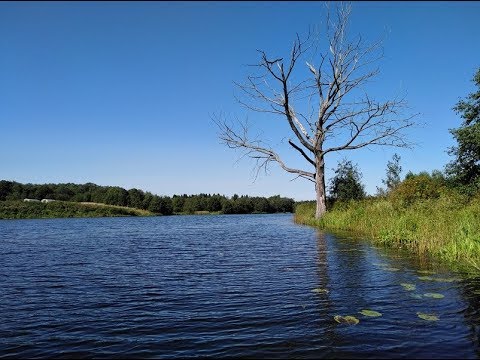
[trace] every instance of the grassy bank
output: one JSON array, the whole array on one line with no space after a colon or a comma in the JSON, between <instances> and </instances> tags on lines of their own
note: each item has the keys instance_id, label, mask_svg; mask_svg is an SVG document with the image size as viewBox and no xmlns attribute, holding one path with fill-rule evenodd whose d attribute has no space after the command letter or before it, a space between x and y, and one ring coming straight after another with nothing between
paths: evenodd
<instances>
[{"instance_id":1,"label":"grassy bank","mask_svg":"<svg viewBox=\"0 0 480 360\"><path fill-rule=\"evenodd\" d=\"M295 213L295 222L315 226L325 230L334 231L338 230L355 232L370 239L374 242L389 246L406 248L420 254L426 254L441 258L449 262L461 263L476 268L480 270L480 197L467 200L459 196L450 195L431 199L426 199L406 205L400 204L389 198L379 198L335 204L332 209L319 220L314 219L315 203L298 204Z\"/></svg>"},{"instance_id":2,"label":"grassy bank","mask_svg":"<svg viewBox=\"0 0 480 360\"><path fill-rule=\"evenodd\" d=\"M49 203L26 202L20 201L0 201L0 219L22 219L45 218L60 218L83 217L103 217L126 216L148 216L153 215L150 211L119 206L101 204L97 203L82 203L58 201Z\"/></svg>"}]
</instances>

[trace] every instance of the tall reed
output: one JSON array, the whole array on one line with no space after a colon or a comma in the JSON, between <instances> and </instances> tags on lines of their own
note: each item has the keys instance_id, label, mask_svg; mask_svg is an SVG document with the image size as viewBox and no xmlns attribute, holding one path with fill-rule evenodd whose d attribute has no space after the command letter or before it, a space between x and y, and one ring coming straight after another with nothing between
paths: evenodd
<instances>
[{"instance_id":1,"label":"tall reed","mask_svg":"<svg viewBox=\"0 0 480 360\"><path fill-rule=\"evenodd\" d=\"M394 247L406 248L418 253L433 255L450 262L460 262L480 270L480 197L470 200L450 194L433 199L424 199L405 206L398 203L388 198L375 198L336 204L319 220L314 219L315 209L315 203L306 203L297 205L295 213L295 222L315 226L325 230L333 230L353 231L369 238L374 242Z\"/></svg>"}]
</instances>

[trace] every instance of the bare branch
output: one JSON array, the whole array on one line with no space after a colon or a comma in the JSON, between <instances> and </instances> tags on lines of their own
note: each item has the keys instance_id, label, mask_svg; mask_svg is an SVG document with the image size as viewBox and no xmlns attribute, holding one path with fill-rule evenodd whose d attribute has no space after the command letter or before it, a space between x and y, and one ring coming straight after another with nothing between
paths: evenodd
<instances>
[{"instance_id":1,"label":"bare branch","mask_svg":"<svg viewBox=\"0 0 480 360\"><path fill-rule=\"evenodd\" d=\"M316 166L314 161L305 153L303 149L302 149L291 141L291 139L288 140L288 141L291 146L298 151L299 151L304 158L315 167Z\"/></svg>"},{"instance_id":2,"label":"bare branch","mask_svg":"<svg viewBox=\"0 0 480 360\"><path fill-rule=\"evenodd\" d=\"M213 120L220 130L219 136L223 143L230 148L244 150L244 155L248 156L251 158L256 159L257 163L256 168L259 170L263 168L266 169L270 162L277 162L283 170L299 175L300 177L314 179L315 175L314 173L289 167L285 163L275 151L263 144L258 140L250 140L248 133L249 128L247 123L238 121L240 129L236 130L224 120L218 116L213 118Z\"/></svg>"}]
</instances>

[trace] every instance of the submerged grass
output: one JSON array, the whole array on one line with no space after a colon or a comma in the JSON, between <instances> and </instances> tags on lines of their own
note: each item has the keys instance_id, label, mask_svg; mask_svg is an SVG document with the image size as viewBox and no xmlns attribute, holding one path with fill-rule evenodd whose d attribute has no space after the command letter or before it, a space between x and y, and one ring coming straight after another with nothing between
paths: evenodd
<instances>
[{"instance_id":1,"label":"submerged grass","mask_svg":"<svg viewBox=\"0 0 480 360\"><path fill-rule=\"evenodd\" d=\"M315 203L305 203L297 205L295 213L295 222L314 226L331 231L352 231L363 235L382 245L405 248L423 255L431 255L453 263L460 263L480 270L480 197L469 200L453 196L444 196L434 199L428 199L416 202L407 206L398 204L387 198L375 198L336 204L319 220L314 219L315 209Z\"/></svg>"}]
</instances>

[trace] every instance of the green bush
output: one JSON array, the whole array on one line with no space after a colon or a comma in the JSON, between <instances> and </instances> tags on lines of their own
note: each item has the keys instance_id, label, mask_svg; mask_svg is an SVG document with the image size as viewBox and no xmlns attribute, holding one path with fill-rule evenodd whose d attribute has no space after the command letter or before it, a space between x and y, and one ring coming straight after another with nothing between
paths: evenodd
<instances>
[{"instance_id":1,"label":"green bush","mask_svg":"<svg viewBox=\"0 0 480 360\"><path fill-rule=\"evenodd\" d=\"M447 188L443 180L439 178L435 178L426 173L421 173L417 175L410 175L393 190L389 195L389 199L397 206L409 206L420 200L433 199L437 199L443 194L447 193Z\"/></svg>"}]
</instances>

